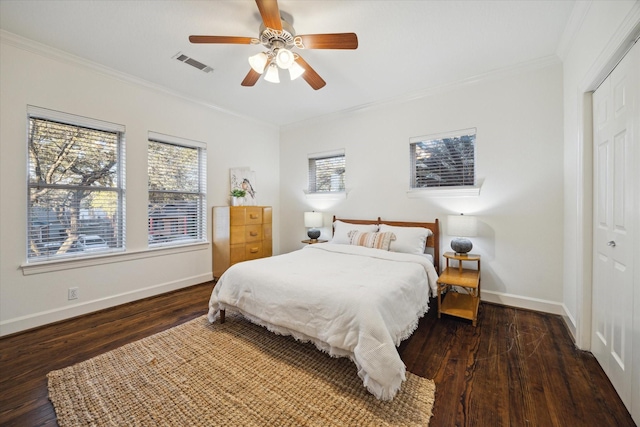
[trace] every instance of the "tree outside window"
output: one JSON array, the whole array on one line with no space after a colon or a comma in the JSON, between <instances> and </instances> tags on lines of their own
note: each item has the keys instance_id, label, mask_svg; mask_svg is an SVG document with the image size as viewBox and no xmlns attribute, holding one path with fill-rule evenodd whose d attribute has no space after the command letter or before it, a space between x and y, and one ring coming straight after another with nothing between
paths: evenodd
<instances>
[{"instance_id":1,"label":"tree outside window","mask_svg":"<svg viewBox=\"0 0 640 427\"><path fill-rule=\"evenodd\" d=\"M475 186L475 143L476 139L475 128L462 131L441 135L412 138L410 145L411 171L411 188L456 187Z\"/></svg>"},{"instance_id":2,"label":"tree outside window","mask_svg":"<svg viewBox=\"0 0 640 427\"><path fill-rule=\"evenodd\" d=\"M70 122L57 121L31 114L29 120L28 147L29 151L28 170L28 261L43 260L68 256L93 255L97 252L123 248L123 202L124 198L122 160L122 133L118 130L112 131L82 126L73 123L74 116L68 115ZM64 113L55 113L59 117Z\"/></svg>"},{"instance_id":3,"label":"tree outside window","mask_svg":"<svg viewBox=\"0 0 640 427\"><path fill-rule=\"evenodd\" d=\"M148 179L149 197L148 240L149 246L181 244L205 240L206 230L206 151L204 146L189 146L182 144L154 139L150 139L148 143ZM165 137L176 141L176 137ZM157 134L154 138L163 138Z\"/></svg>"},{"instance_id":4,"label":"tree outside window","mask_svg":"<svg viewBox=\"0 0 640 427\"><path fill-rule=\"evenodd\" d=\"M345 179L346 165L344 152L321 155L310 156L308 160L309 170L309 193L334 192L340 192L345 191Z\"/></svg>"}]
</instances>

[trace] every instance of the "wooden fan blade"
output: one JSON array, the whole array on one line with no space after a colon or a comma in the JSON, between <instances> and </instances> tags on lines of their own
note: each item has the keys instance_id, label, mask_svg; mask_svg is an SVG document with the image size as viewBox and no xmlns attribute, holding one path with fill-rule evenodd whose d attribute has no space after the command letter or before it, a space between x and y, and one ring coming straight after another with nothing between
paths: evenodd
<instances>
[{"instance_id":1,"label":"wooden fan blade","mask_svg":"<svg viewBox=\"0 0 640 427\"><path fill-rule=\"evenodd\" d=\"M258 81L261 75L259 73L252 69L251 68L249 72L244 79L241 84L243 86L254 86L257 81Z\"/></svg>"},{"instance_id":2,"label":"wooden fan blade","mask_svg":"<svg viewBox=\"0 0 640 427\"><path fill-rule=\"evenodd\" d=\"M326 85L326 83L319 75L303 58L298 55L296 62L306 71L302 74L302 78L315 90L318 90Z\"/></svg>"},{"instance_id":3,"label":"wooden fan blade","mask_svg":"<svg viewBox=\"0 0 640 427\"><path fill-rule=\"evenodd\" d=\"M188 40L192 43L205 43L228 44L254 44L259 41L257 39L249 37L227 36L220 36L198 35L191 35Z\"/></svg>"},{"instance_id":4,"label":"wooden fan blade","mask_svg":"<svg viewBox=\"0 0 640 427\"><path fill-rule=\"evenodd\" d=\"M357 49L358 45L357 35L354 33L336 33L334 34L322 34L300 35L295 37L295 46L302 49Z\"/></svg>"},{"instance_id":5,"label":"wooden fan blade","mask_svg":"<svg viewBox=\"0 0 640 427\"><path fill-rule=\"evenodd\" d=\"M282 31L283 28L279 8L276 0L256 0L257 5L264 24L267 27L275 30Z\"/></svg>"}]
</instances>

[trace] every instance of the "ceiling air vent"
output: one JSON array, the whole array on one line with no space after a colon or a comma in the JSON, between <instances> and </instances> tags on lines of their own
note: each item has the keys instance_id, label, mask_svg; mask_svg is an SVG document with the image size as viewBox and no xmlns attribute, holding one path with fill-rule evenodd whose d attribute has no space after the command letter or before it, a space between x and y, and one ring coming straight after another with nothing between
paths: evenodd
<instances>
[{"instance_id":1,"label":"ceiling air vent","mask_svg":"<svg viewBox=\"0 0 640 427\"><path fill-rule=\"evenodd\" d=\"M180 61L190 65L206 73L209 73L213 71L213 68L198 61L185 55L180 52L173 57L179 61Z\"/></svg>"}]
</instances>

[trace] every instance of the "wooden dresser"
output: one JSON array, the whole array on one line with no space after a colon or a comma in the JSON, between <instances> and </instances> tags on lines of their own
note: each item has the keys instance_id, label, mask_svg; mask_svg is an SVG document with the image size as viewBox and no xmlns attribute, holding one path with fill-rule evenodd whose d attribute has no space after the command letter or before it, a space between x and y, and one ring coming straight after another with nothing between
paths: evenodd
<instances>
[{"instance_id":1,"label":"wooden dresser","mask_svg":"<svg viewBox=\"0 0 640 427\"><path fill-rule=\"evenodd\" d=\"M242 261L272 256L272 208L267 206L221 206L213 208L213 275L216 280L232 265Z\"/></svg>"}]
</instances>

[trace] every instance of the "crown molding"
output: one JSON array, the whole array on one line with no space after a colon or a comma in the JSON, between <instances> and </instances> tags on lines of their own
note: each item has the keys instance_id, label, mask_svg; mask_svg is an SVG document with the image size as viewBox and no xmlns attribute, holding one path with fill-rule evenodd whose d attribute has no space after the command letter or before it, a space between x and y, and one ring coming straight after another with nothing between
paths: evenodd
<instances>
[{"instance_id":1,"label":"crown molding","mask_svg":"<svg viewBox=\"0 0 640 427\"><path fill-rule=\"evenodd\" d=\"M557 47L556 54L563 62L566 58L584 21L593 2L592 0L580 0L575 3L571 13Z\"/></svg>"},{"instance_id":2,"label":"crown molding","mask_svg":"<svg viewBox=\"0 0 640 427\"><path fill-rule=\"evenodd\" d=\"M150 90L177 98L217 112L233 116L259 124L268 126L275 129L279 126L264 121L229 110L224 109L216 105L197 98L187 96L171 89L111 68L105 66L70 53L23 37L4 30L0 30L0 45L5 44L51 59L76 66L79 66L133 85L140 86Z\"/></svg>"},{"instance_id":3,"label":"crown molding","mask_svg":"<svg viewBox=\"0 0 640 427\"><path fill-rule=\"evenodd\" d=\"M437 94L453 91L464 87L514 76L529 71L533 71L554 65L561 64L560 58L554 54L540 58L469 77L464 79L419 90L383 100L357 106L336 112L281 126L281 130L287 130L342 118L346 115L358 112L386 107L404 103L433 96Z\"/></svg>"},{"instance_id":4,"label":"crown molding","mask_svg":"<svg viewBox=\"0 0 640 427\"><path fill-rule=\"evenodd\" d=\"M586 92L595 91L627 53L640 38L640 1L636 1L607 44L597 57L584 77L580 86L580 92Z\"/></svg>"},{"instance_id":5,"label":"crown molding","mask_svg":"<svg viewBox=\"0 0 640 427\"><path fill-rule=\"evenodd\" d=\"M502 68L460 80L410 92L402 95L375 102L364 104L347 109L280 126L232 111L224 109L216 105L197 98L186 96L178 92L140 78L113 69L75 55L0 29L0 44L6 44L35 54L89 69L95 72L135 85L178 98L218 112L236 117L275 129L285 130L338 119L348 114L400 104L455 90L467 86L508 77L528 71L532 71L561 63L560 59L556 54Z\"/></svg>"}]
</instances>

